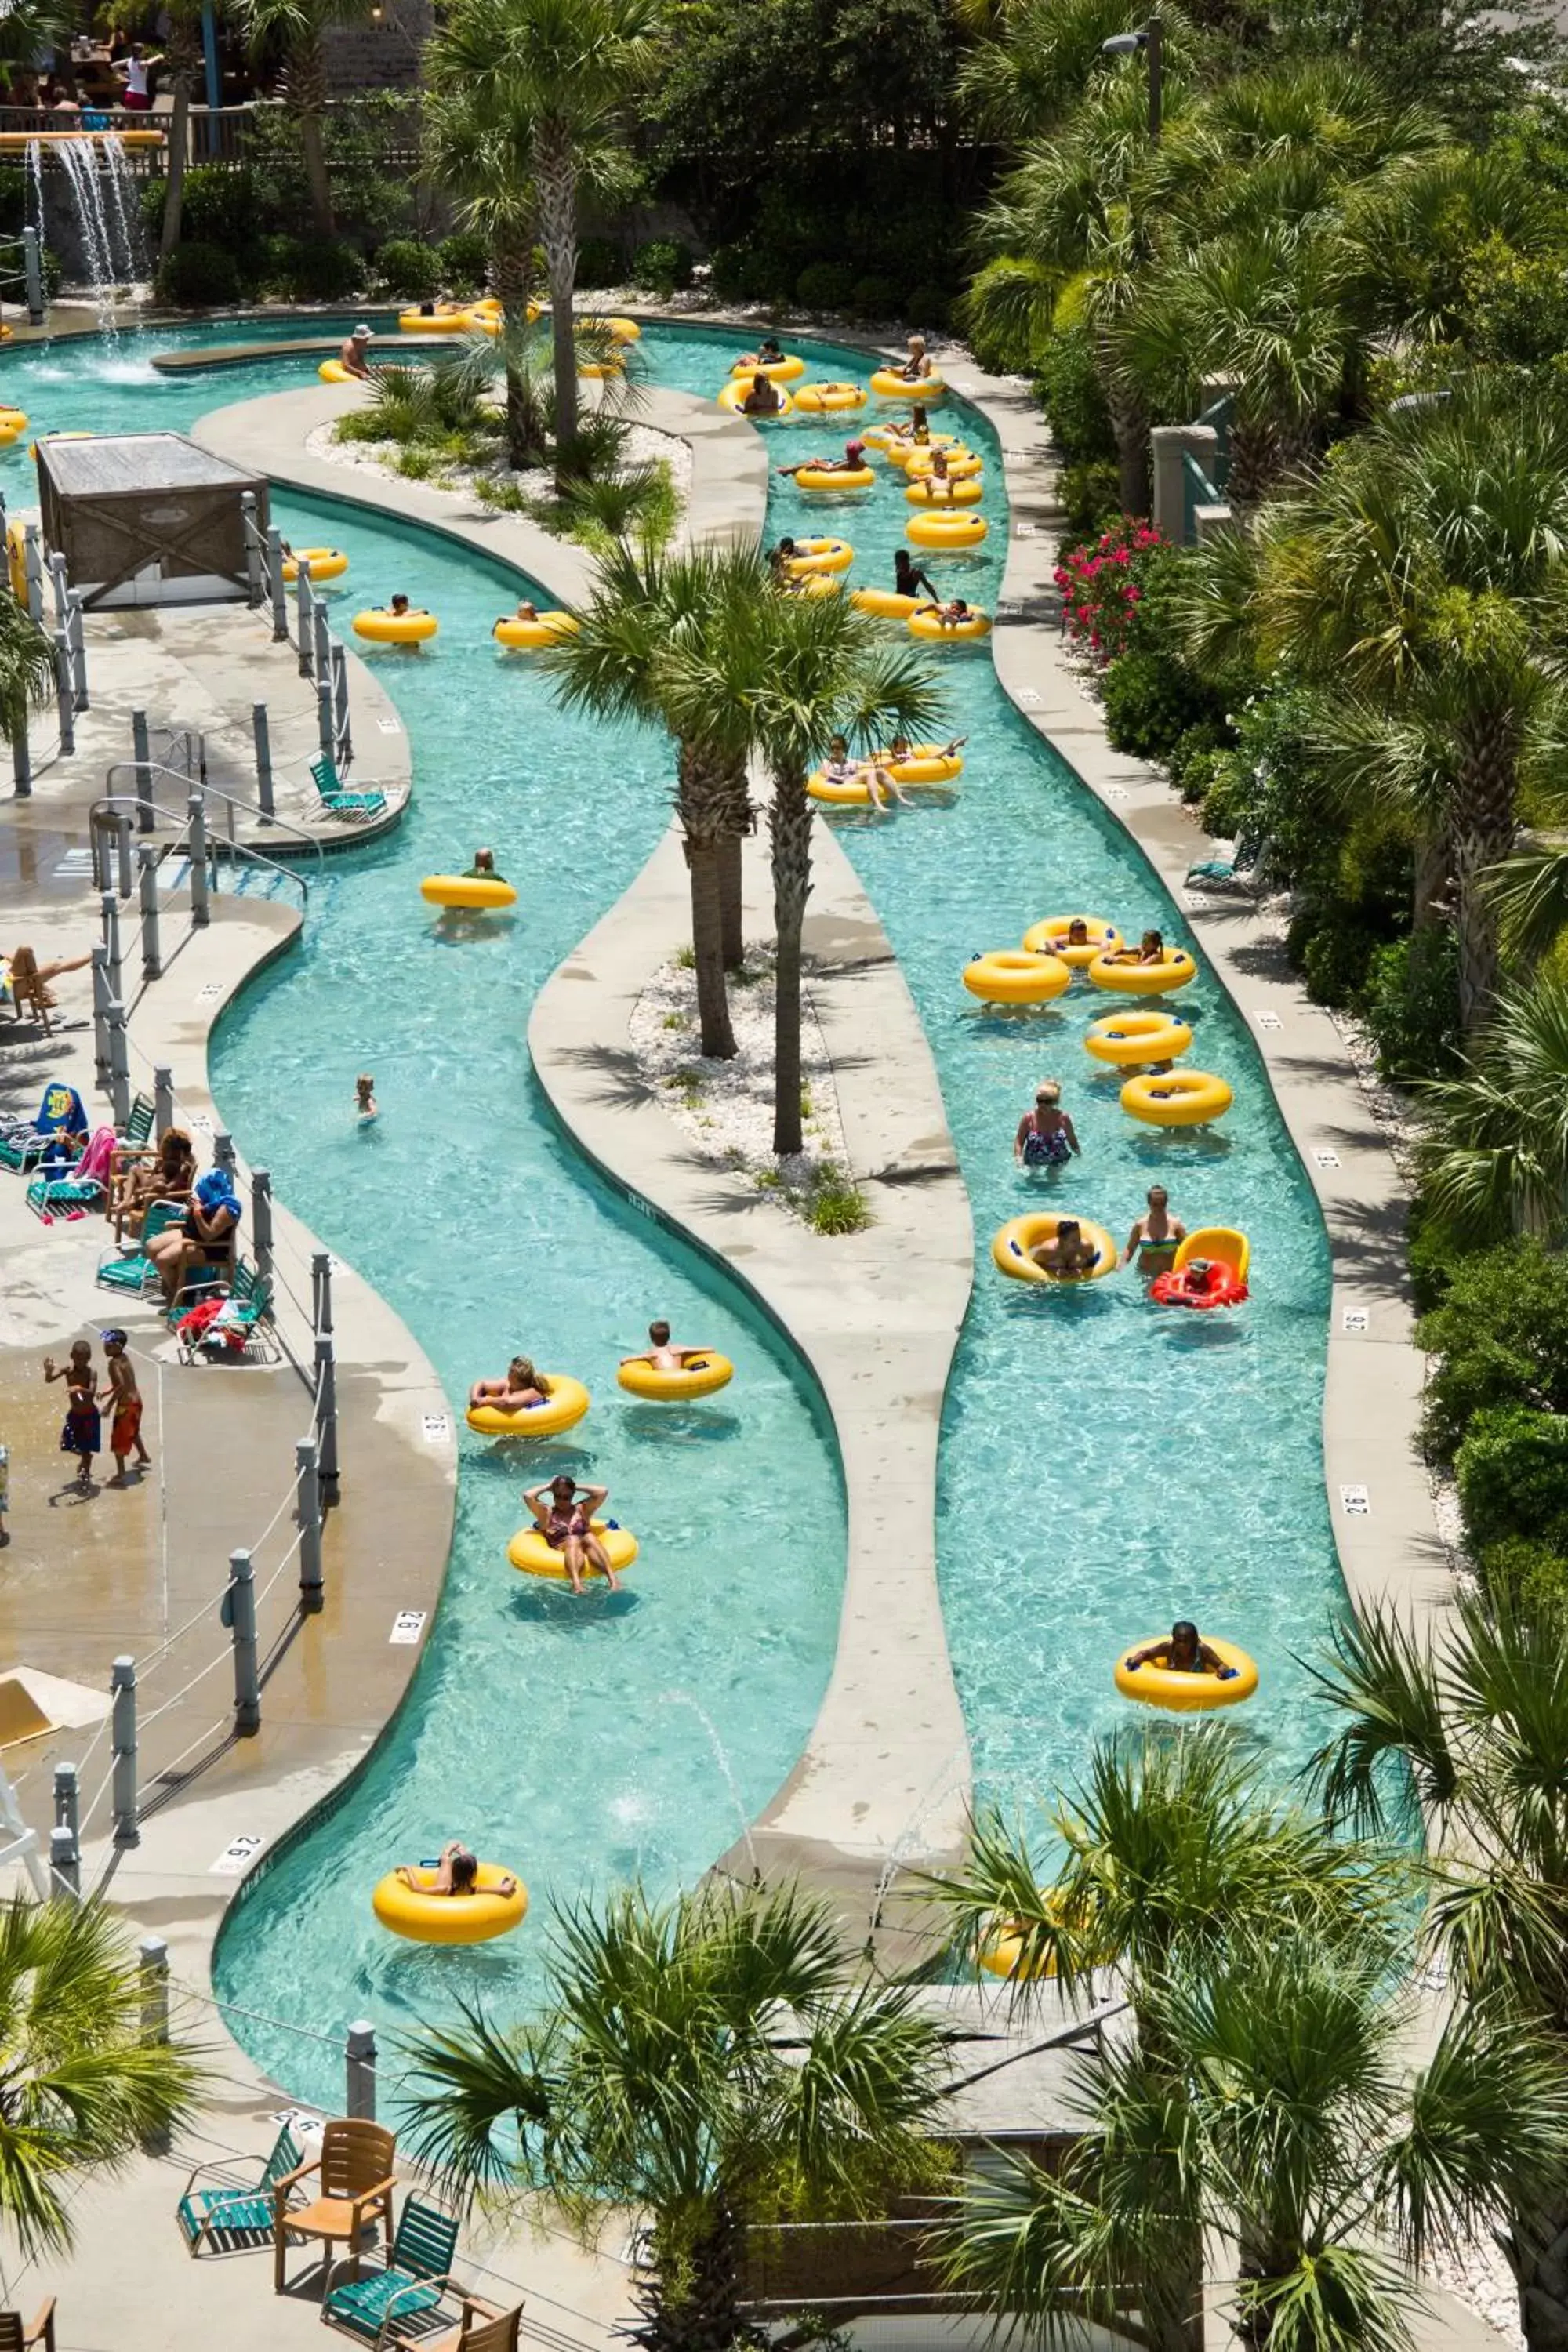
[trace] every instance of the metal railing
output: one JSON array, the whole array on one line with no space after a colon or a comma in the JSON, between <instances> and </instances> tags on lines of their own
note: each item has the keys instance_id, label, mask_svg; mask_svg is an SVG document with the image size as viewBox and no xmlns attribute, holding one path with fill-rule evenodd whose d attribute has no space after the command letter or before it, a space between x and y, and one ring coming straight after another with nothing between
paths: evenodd
<instances>
[{"instance_id":1,"label":"metal railing","mask_svg":"<svg viewBox=\"0 0 1568 2352\"><path fill-rule=\"evenodd\" d=\"M258 822L289 836L310 849L321 867L324 855L320 839L307 828L278 814L268 800L235 793L214 784L206 775L204 763L198 782L183 771L152 760L144 762L133 759L113 762L105 772L105 794L93 812L111 803L117 810L128 808L134 816L138 831L144 835L155 831L155 814L162 814L184 824L179 813L154 800L144 785L149 778L163 775L224 805L226 813L226 831L220 842L208 837L210 849L253 856L273 866L279 862L237 837L236 811L244 811L255 816ZM117 790L117 780L129 776L134 788L129 794Z\"/></svg>"}]
</instances>

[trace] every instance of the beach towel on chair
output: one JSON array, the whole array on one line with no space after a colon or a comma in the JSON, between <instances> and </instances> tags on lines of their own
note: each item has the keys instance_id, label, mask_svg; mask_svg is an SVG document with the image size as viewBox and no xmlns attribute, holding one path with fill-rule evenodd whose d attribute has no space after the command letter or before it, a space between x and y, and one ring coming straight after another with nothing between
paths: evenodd
<instances>
[{"instance_id":1,"label":"beach towel on chair","mask_svg":"<svg viewBox=\"0 0 1568 2352\"><path fill-rule=\"evenodd\" d=\"M65 1142L76 1138L85 1142L90 1124L79 1095L74 1087L57 1082L46 1087L39 1110L33 1123L34 1132L39 1136L58 1135Z\"/></svg>"}]
</instances>

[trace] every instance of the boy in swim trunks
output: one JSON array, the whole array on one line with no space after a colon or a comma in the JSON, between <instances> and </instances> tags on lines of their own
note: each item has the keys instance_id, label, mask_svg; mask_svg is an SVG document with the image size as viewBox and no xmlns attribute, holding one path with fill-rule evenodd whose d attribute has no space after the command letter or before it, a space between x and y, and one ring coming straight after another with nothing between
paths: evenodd
<instances>
[{"instance_id":1,"label":"boy in swim trunks","mask_svg":"<svg viewBox=\"0 0 1568 2352\"><path fill-rule=\"evenodd\" d=\"M83 1339L73 1343L68 1363L57 1368L51 1357L44 1359L44 1374L47 1384L61 1379L68 1382L68 1409L59 1441L60 1450L79 1457L76 1483L80 1492L91 1491L91 1462L101 1447L101 1428L89 1344Z\"/></svg>"},{"instance_id":2,"label":"boy in swim trunks","mask_svg":"<svg viewBox=\"0 0 1568 2352\"><path fill-rule=\"evenodd\" d=\"M100 1393L102 1401L112 1407L110 1445L117 1467L111 1484L121 1486L128 1483L127 1458L134 1448L138 1471L149 1465L151 1459L140 1433L143 1407L132 1361L128 1351L128 1338L124 1329L108 1328L102 1333L109 1382Z\"/></svg>"},{"instance_id":3,"label":"boy in swim trunks","mask_svg":"<svg viewBox=\"0 0 1568 2352\"><path fill-rule=\"evenodd\" d=\"M671 1326L661 1318L649 1324L648 1330L649 1348L641 1355L623 1360L623 1365L647 1363L658 1370L680 1371L693 1360L705 1360L713 1354L712 1349L673 1345L671 1341Z\"/></svg>"}]
</instances>

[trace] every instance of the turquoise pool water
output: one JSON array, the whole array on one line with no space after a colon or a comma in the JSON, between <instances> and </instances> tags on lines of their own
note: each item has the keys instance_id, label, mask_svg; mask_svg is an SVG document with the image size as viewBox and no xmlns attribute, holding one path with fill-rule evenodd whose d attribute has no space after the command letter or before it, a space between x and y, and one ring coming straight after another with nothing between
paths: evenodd
<instances>
[{"instance_id":1,"label":"turquoise pool water","mask_svg":"<svg viewBox=\"0 0 1568 2352\"><path fill-rule=\"evenodd\" d=\"M563 719L525 665L501 666L481 637L504 590L481 562L390 524L286 502L285 528L349 548L356 602L405 584L447 625L434 655L385 668L415 748L417 800L399 835L338 866L301 951L258 983L217 1041L214 1077L228 1122L300 1212L389 1296L431 1353L456 1403L474 1370L520 1343L588 1377L601 1398L571 1458L606 1480L647 1549L626 1601L572 1605L506 1570L500 1549L518 1516L516 1470L466 1443L457 1546L439 1618L413 1694L370 1772L237 1911L218 1951L219 1990L251 2007L331 2031L360 2012L390 2026L487 1987L526 2000L537 1936L459 1957L396 1945L369 1923L364 1893L388 1857L431 1851L449 1822L518 1862L539 1895L638 1870L662 1885L696 1874L777 1784L808 1727L830 1660L843 1538L834 1465L796 1376L728 1286L624 1212L552 1133L528 1075L522 1029L537 986L634 873L663 821L658 746ZM1188 1612L1254 1652L1266 1684L1244 1727L1284 1775L1313 1744L1312 1697L1292 1653L1310 1649L1343 1598L1323 1497L1319 1426L1329 1267L1314 1199L1273 1108L1247 1027L1205 971L1180 1002L1199 1034L1189 1061L1232 1082L1237 1108L1212 1133L1164 1136L1128 1120L1079 1041L1110 1000L1081 986L1047 1012L1005 1017L979 1011L959 982L972 951L1013 943L1038 915L1078 908L1184 937L1180 917L1136 849L1008 704L984 648L939 654L968 764L959 791L878 823L834 820L890 933L930 1036L975 1216L977 1279L946 1408L938 1508L943 1606L981 1791L1010 1801L1069 1781L1094 1732L1126 1719L1109 1672L1118 1647ZM1255 1298L1239 1317L1162 1315L1129 1276L1063 1295L1005 1283L989 1265L990 1232L1037 1199L1079 1209L1122 1234L1156 1179L1187 1223L1238 1223L1253 1237ZM150 349L200 340L187 331L126 343L90 376L77 352L6 354L7 387L40 428L175 424L280 381L279 362L181 380L156 376ZM747 1375L681 1443L608 1386L608 1367L657 1305L742 1358ZM482 943L444 944L413 897L417 876L483 836L523 887L516 922ZM899 475L858 499L811 499L775 477L770 530L841 530L858 548L854 579L889 582L907 513ZM1016 1174L1010 1138L1038 1076L1060 1077L1084 1152L1060 1177ZM935 560L936 575L990 604L1005 556L1005 499L989 429L971 415L965 427L986 452L987 542L976 558ZM710 331L657 329L640 347L657 381L707 394L721 380L731 342ZM292 2092L330 2096L335 2054L238 2021L247 2045ZM354 1070L375 1070L384 1119L363 1137L348 1117ZM767 428L783 459L848 429L827 420ZM804 345L820 373L862 373L860 354ZM453 709L484 713L458 761L447 749ZM26 479L12 451L0 481Z\"/></svg>"}]
</instances>

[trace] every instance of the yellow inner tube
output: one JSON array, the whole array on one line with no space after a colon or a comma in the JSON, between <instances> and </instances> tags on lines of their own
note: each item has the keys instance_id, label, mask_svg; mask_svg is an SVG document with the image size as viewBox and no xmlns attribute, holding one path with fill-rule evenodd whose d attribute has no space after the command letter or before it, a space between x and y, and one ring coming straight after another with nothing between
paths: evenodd
<instances>
[{"instance_id":1,"label":"yellow inner tube","mask_svg":"<svg viewBox=\"0 0 1568 2352\"><path fill-rule=\"evenodd\" d=\"M24 427L23 425L0 420L0 448L10 447L19 438Z\"/></svg>"},{"instance_id":2,"label":"yellow inner tube","mask_svg":"<svg viewBox=\"0 0 1568 2352\"><path fill-rule=\"evenodd\" d=\"M791 576L799 578L814 574L838 573L847 570L854 560L854 549L849 542L836 537L817 537L795 541L796 555L788 562L787 569Z\"/></svg>"},{"instance_id":3,"label":"yellow inner tube","mask_svg":"<svg viewBox=\"0 0 1568 2352\"><path fill-rule=\"evenodd\" d=\"M1204 1636L1208 1647L1227 1665L1236 1669L1233 1678L1224 1679L1211 1673L1185 1674L1152 1663L1130 1670L1125 1659L1150 1643L1139 1642L1119 1657L1114 1675L1116 1687L1126 1698L1183 1713L1234 1706L1252 1696L1258 1687L1258 1671L1252 1658L1237 1645L1214 1636Z\"/></svg>"},{"instance_id":4,"label":"yellow inner tube","mask_svg":"<svg viewBox=\"0 0 1568 2352\"><path fill-rule=\"evenodd\" d=\"M880 447L889 464L907 472L917 459L924 459L928 465L935 448L954 449L962 446L957 436L931 432L923 441L917 441L898 433L893 427L873 425L867 428L863 436L868 445Z\"/></svg>"},{"instance_id":5,"label":"yellow inner tube","mask_svg":"<svg viewBox=\"0 0 1568 2352\"><path fill-rule=\"evenodd\" d=\"M795 403L790 393L781 385L775 385L779 402L777 408L752 415L746 411L744 404L752 384L736 380L726 384L718 395L718 404L731 414L745 415L750 422L760 423L774 421L794 413Z\"/></svg>"},{"instance_id":6,"label":"yellow inner tube","mask_svg":"<svg viewBox=\"0 0 1568 2352\"><path fill-rule=\"evenodd\" d=\"M617 341L625 343L636 342L641 339L642 331L638 322L628 317L616 315L595 320L594 324L605 330Z\"/></svg>"},{"instance_id":7,"label":"yellow inner tube","mask_svg":"<svg viewBox=\"0 0 1568 2352\"><path fill-rule=\"evenodd\" d=\"M27 593L25 554L25 527L20 521L13 520L7 525L5 549L8 577L12 592L19 602L26 603Z\"/></svg>"},{"instance_id":8,"label":"yellow inner tube","mask_svg":"<svg viewBox=\"0 0 1568 2352\"><path fill-rule=\"evenodd\" d=\"M1025 932L1023 943L1026 948L1045 950L1057 955L1075 969L1087 969L1099 954L1113 952L1122 945L1121 936L1115 926L1102 919L1075 913L1040 919ZM1066 944L1073 923L1083 922L1089 934L1088 943L1077 946Z\"/></svg>"},{"instance_id":9,"label":"yellow inner tube","mask_svg":"<svg viewBox=\"0 0 1568 2352\"><path fill-rule=\"evenodd\" d=\"M348 572L349 559L342 551L322 547L310 547L299 550L295 557L284 558L283 575L286 583L292 584L298 581L300 562L303 562L309 565L312 585L342 577Z\"/></svg>"},{"instance_id":10,"label":"yellow inner tube","mask_svg":"<svg viewBox=\"0 0 1568 2352\"><path fill-rule=\"evenodd\" d=\"M1072 1222L1066 1213L1033 1213L1010 1221L998 1230L991 1244L994 1264L1001 1273L1017 1280L1068 1286L1100 1279L1115 1270L1120 1258L1116 1244L1107 1230L1088 1219L1077 1218L1082 1238L1093 1245L1096 1253L1093 1264L1085 1273L1061 1274L1038 1265L1027 1253L1053 1236L1063 1221Z\"/></svg>"},{"instance_id":11,"label":"yellow inner tube","mask_svg":"<svg viewBox=\"0 0 1568 2352\"><path fill-rule=\"evenodd\" d=\"M51 432L41 435L31 446L30 453L37 463L41 446L57 442L78 441L93 437L92 432L83 429L74 429Z\"/></svg>"},{"instance_id":12,"label":"yellow inner tube","mask_svg":"<svg viewBox=\"0 0 1568 2352\"><path fill-rule=\"evenodd\" d=\"M1180 1271L1195 1256L1230 1266L1241 1281L1247 1281L1250 1265L1250 1245L1247 1236L1237 1229L1207 1226L1189 1233L1177 1248L1172 1271Z\"/></svg>"},{"instance_id":13,"label":"yellow inner tube","mask_svg":"<svg viewBox=\"0 0 1568 2352\"><path fill-rule=\"evenodd\" d=\"M991 951L973 958L962 971L964 987L973 995L988 1003L1005 1004L1033 1004L1053 1001L1071 986L1071 969L1053 956L1016 948Z\"/></svg>"},{"instance_id":14,"label":"yellow inner tube","mask_svg":"<svg viewBox=\"0 0 1568 2352\"><path fill-rule=\"evenodd\" d=\"M355 635L369 641L398 645L415 645L433 639L437 634L439 624L434 615L426 612L412 611L399 615L385 608L372 608L353 615L353 625Z\"/></svg>"},{"instance_id":15,"label":"yellow inner tube","mask_svg":"<svg viewBox=\"0 0 1568 2352\"><path fill-rule=\"evenodd\" d=\"M569 1375L544 1373L548 1392L544 1404L510 1413L489 1404L469 1407L465 1414L468 1428L487 1436L531 1439L557 1434L578 1423L589 1410L590 1397L585 1386Z\"/></svg>"},{"instance_id":16,"label":"yellow inner tube","mask_svg":"<svg viewBox=\"0 0 1568 2352\"><path fill-rule=\"evenodd\" d=\"M978 545L987 535L987 525L984 517L973 513L950 513L926 510L911 514L906 525L906 536L913 544L938 549L963 549Z\"/></svg>"},{"instance_id":17,"label":"yellow inner tube","mask_svg":"<svg viewBox=\"0 0 1568 2352\"><path fill-rule=\"evenodd\" d=\"M472 1894L444 1895L409 1886L395 1872L379 1881L372 1895L373 1911L383 1926L407 1939L426 1944L455 1946L477 1944L508 1933L521 1923L528 1908L528 1893L521 1879L499 1864L479 1862ZM510 1895L499 1891L508 1876L515 1881Z\"/></svg>"},{"instance_id":18,"label":"yellow inner tube","mask_svg":"<svg viewBox=\"0 0 1568 2352\"><path fill-rule=\"evenodd\" d=\"M802 384L795 394L795 406L803 413L813 414L857 412L866 405L868 395L863 388L854 383L842 382Z\"/></svg>"},{"instance_id":19,"label":"yellow inner tube","mask_svg":"<svg viewBox=\"0 0 1568 2352\"><path fill-rule=\"evenodd\" d=\"M436 906L450 908L477 910L503 908L516 903L517 893L514 887L497 877L437 875L425 877L420 886L422 898Z\"/></svg>"},{"instance_id":20,"label":"yellow inner tube","mask_svg":"<svg viewBox=\"0 0 1568 2352\"><path fill-rule=\"evenodd\" d=\"M981 1966L993 1975L1005 1978L1037 1979L1053 1977L1058 1973L1053 1957L1022 1966L1026 1930L1021 1922L1016 1918L996 1917L975 1947L975 1957ZM1043 1891L1043 1906L1054 1925L1066 1926L1070 1918L1059 1889Z\"/></svg>"},{"instance_id":21,"label":"yellow inner tube","mask_svg":"<svg viewBox=\"0 0 1568 2352\"><path fill-rule=\"evenodd\" d=\"M983 483L977 478L953 478L943 487L933 475L923 475L908 480L904 495L908 504L938 509L968 508L980 504L984 494Z\"/></svg>"},{"instance_id":22,"label":"yellow inner tube","mask_svg":"<svg viewBox=\"0 0 1568 2352\"><path fill-rule=\"evenodd\" d=\"M1234 1099L1232 1089L1223 1079L1205 1072L1178 1069L1163 1074L1144 1074L1129 1079L1120 1091L1121 1107L1135 1118L1155 1126L1175 1128L1206 1124L1228 1112Z\"/></svg>"},{"instance_id":23,"label":"yellow inner tube","mask_svg":"<svg viewBox=\"0 0 1568 2352\"><path fill-rule=\"evenodd\" d=\"M786 353L776 361L765 362L738 359L731 364L731 378L749 379L760 374L779 384L794 383L805 374L805 362L797 356Z\"/></svg>"},{"instance_id":24,"label":"yellow inner tube","mask_svg":"<svg viewBox=\"0 0 1568 2352\"><path fill-rule=\"evenodd\" d=\"M617 356L602 361L586 361L579 363L577 373L581 378L598 381L620 376L625 373L624 362Z\"/></svg>"},{"instance_id":25,"label":"yellow inner tube","mask_svg":"<svg viewBox=\"0 0 1568 2352\"><path fill-rule=\"evenodd\" d=\"M936 403L943 398L946 389L943 380L935 373L911 382L894 371L883 369L873 373L870 380L871 390L880 397L920 403Z\"/></svg>"},{"instance_id":26,"label":"yellow inner tube","mask_svg":"<svg viewBox=\"0 0 1568 2352\"><path fill-rule=\"evenodd\" d=\"M320 380L327 383L347 383L361 381L337 359L328 359L320 363L317 373Z\"/></svg>"},{"instance_id":27,"label":"yellow inner tube","mask_svg":"<svg viewBox=\"0 0 1568 2352\"><path fill-rule=\"evenodd\" d=\"M29 420L26 412L17 407L0 404L0 429L15 435L26 429Z\"/></svg>"},{"instance_id":28,"label":"yellow inner tube","mask_svg":"<svg viewBox=\"0 0 1568 2352\"><path fill-rule=\"evenodd\" d=\"M508 1543L508 1556L512 1565L525 1574L554 1580L569 1581L563 1551L551 1545L535 1524L518 1530ZM636 1538L627 1530L596 1519L589 1522L593 1532L601 1540L613 1570L617 1576L636 1560L639 1550ZM599 1571L590 1564L584 1564L584 1578L589 1580L597 1579Z\"/></svg>"},{"instance_id":29,"label":"yellow inner tube","mask_svg":"<svg viewBox=\"0 0 1568 2352\"><path fill-rule=\"evenodd\" d=\"M618 1384L630 1394L645 1400L665 1402L698 1399L716 1392L730 1383L733 1376L733 1365L728 1358L715 1351L686 1363L678 1370L656 1368L647 1359L635 1359L620 1366L617 1374Z\"/></svg>"},{"instance_id":30,"label":"yellow inner tube","mask_svg":"<svg viewBox=\"0 0 1568 2352\"><path fill-rule=\"evenodd\" d=\"M918 479L932 472L936 447L944 449L950 478L960 480L979 478L983 475L984 460L981 455L946 436L932 436L931 444L909 446L904 460L906 473L910 479Z\"/></svg>"},{"instance_id":31,"label":"yellow inner tube","mask_svg":"<svg viewBox=\"0 0 1568 2352\"><path fill-rule=\"evenodd\" d=\"M532 621L513 616L503 616L495 623L491 634L499 643L509 649L537 649L557 643L563 637L578 633L580 624L574 615L563 610L551 609L542 612Z\"/></svg>"},{"instance_id":32,"label":"yellow inner tube","mask_svg":"<svg viewBox=\"0 0 1568 2352\"><path fill-rule=\"evenodd\" d=\"M831 573L817 572L809 575L790 592L814 599L837 595L841 592L842 582Z\"/></svg>"},{"instance_id":33,"label":"yellow inner tube","mask_svg":"<svg viewBox=\"0 0 1568 2352\"><path fill-rule=\"evenodd\" d=\"M879 751L868 755L875 763L885 768L902 784L921 785L950 782L962 774L964 763L961 754L945 751L937 745L917 744L907 754L895 758L889 751Z\"/></svg>"},{"instance_id":34,"label":"yellow inner tube","mask_svg":"<svg viewBox=\"0 0 1568 2352\"><path fill-rule=\"evenodd\" d=\"M910 614L907 625L910 633L921 640L936 643L971 642L984 639L991 633L992 624L990 617L983 614L972 612L969 617L956 622L944 621L930 608Z\"/></svg>"},{"instance_id":35,"label":"yellow inner tube","mask_svg":"<svg viewBox=\"0 0 1568 2352\"><path fill-rule=\"evenodd\" d=\"M880 617L901 620L907 620L919 610L922 599L914 595L908 595L896 592L872 588L861 588L852 591L850 601L858 609Z\"/></svg>"},{"instance_id":36,"label":"yellow inner tube","mask_svg":"<svg viewBox=\"0 0 1568 2352\"><path fill-rule=\"evenodd\" d=\"M808 467L797 471L793 478L797 488L804 491L847 491L867 488L874 486L876 477L873 470L867 467L853 468L846 467L830 469Z\"/></svg>"},{"instance_id":37,"label":"yellow inner tube","mask_svg":"<svg viewBox=\"0 0 1568 2352\"><path fill-rule=\"evenodd\" d=\"M1085 1048L1095 1059L1115 1067L1175 1059L1190 1048L1194 1036L1189 1025L1166 1013L1131 1012L1105 1016L1092 1023L1084 1038Z\"/></svg>"},{"instance_id":38,"label":"yellow inner tube","mask_svg":"<svg viewBox=\"0 0 1568 2352\"><path fill-rule=\"evenodd\" d=\"M454 304L443 304L428 314L416 309L400 313L398 322L400 331L407 333L447 334L468 331L472 320L468 308Z\"/></svg>"},{"instance_id":39,"label":"yellow inner tube","mask_svg":"<svg viewBox=\"0 0 1568 2352\"><path fill-rule=\"evenodd\" d=\"M1158 964L1112 961L1103 955L1093 958L1088 969L1091 983L1105 990L1133 994L1158 994L1187 985L1196 975L1195 961L1186 950L1166 947Z\"/></svg>"}]
</instances>

